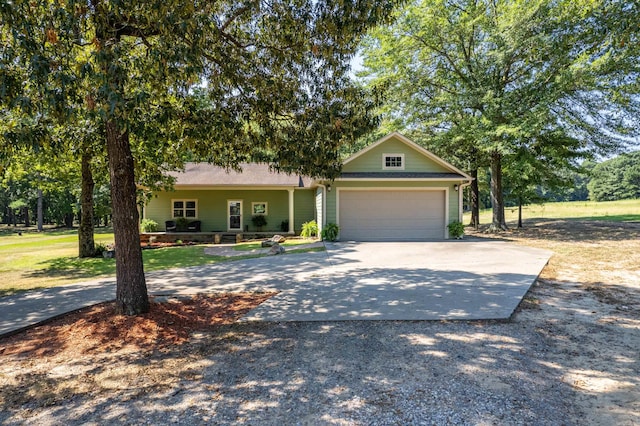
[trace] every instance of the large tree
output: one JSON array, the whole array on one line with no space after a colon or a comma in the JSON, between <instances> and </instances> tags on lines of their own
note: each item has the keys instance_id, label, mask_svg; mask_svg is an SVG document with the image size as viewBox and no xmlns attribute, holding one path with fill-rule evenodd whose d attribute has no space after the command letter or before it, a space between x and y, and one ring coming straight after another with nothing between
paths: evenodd
<instances>
[{"instance_id":1,"label":"large tree","mask_svg":"<svg viewBox=\"0 0 640 426\"><path fill-rule=\"evenodd\" d=\"M612 201L616 200L640 198L640 151L637 151L629 153L623 154L614 158L604 161L598 164L591 170L590 175L591 179L587 185L589 192L589 199L596 201Z\"/></svg>"},{"instance_id":2,"label":"large tree","mask_svg":"<svg viewBox=\"0 0 640 426\"><path fill-rule=\"evenodd\" d=\"M144 312L149 308L138 236L135 164L141 162L170 164L175 151L192 151L197 156L231 168L251 154L259 153L277 169L317 176L335 176L339 167L338 147L368 132L374 125L373 104L365 102L366 95L351 85L348 71L359 37L389 14L395 1L359 0L207 2L168 0L141 1L71 0L4 0L0 2L1 40L0 94L5 108L32 117L53 117L63 122L75 114L91 114L104 125L105 144L109 162L116 252L117 284L116 311L130 315ZM202 87L210 102L194 101L194 90Z\"/></svg>"},{"instance_id":3,"label":"large tree","mask_svg":"<svg viewBox=\"0 0 640 426\"><path fill-rule=\"evenodd\" d=\"M489 162L491 173L492 228L505 229L502 171L505 161L514 157L520 147L536 144L541 140L556 145L554 152L566 150L569 157L579 152L612 149L624 143L622 136L637 131L637 50L624 48L620 40L637 41L637 26L630 25L616 29L616 20L627 13L637 17L637 8L619 1L537 0L416 0L398 13L394 24L376 30L363 48L365 75L375 84L385 83L389 88L388 119L399 121L404 128L432 135L436 143L445 144L445 151L461 153L474 164ZM538 163L538 167L555 166L551 163ZM552 138L542 138L549 134L560 135Z\"/></svg>"}]
</instances>

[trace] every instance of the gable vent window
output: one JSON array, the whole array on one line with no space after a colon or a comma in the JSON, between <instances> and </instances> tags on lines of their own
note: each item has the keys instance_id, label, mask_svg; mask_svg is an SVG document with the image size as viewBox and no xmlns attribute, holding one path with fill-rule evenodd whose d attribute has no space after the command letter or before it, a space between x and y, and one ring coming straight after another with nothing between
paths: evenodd
<instances>
[{"instance_id":1,"label":"gable vent window","mask_svg":"<svg viewBox=\"0 0 640 426\"><path fill-rule=\"evenodd\" d=\"M383 154L383 169L404 170L404 154Z\"/></svg>"}]
</instances>

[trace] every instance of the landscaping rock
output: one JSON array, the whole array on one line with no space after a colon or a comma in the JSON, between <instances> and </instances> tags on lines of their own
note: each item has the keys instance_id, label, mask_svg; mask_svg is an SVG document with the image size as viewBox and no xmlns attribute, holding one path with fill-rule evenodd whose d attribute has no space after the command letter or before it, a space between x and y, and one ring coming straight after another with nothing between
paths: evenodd
<instances>
[{"instance_id":1,"label":"landscaping rock","mask_svg":"<svg viewBox=\"0 0 640 426\"><path fill-rule=\"evenodd\" d=\"M261 242L261 247L271 247L275 244L277 244L278 243L271 240L266 240Z\"/></svg>"},{"instance_id":2,"label":"landscaping rock","mask_svg":"<svg viewBox=\"0 0 640 426\"><path fill-rule=\"evenodd\" d=\"M285 251L284 247L280 246L278 243L274 243L268 253L270 255L274 255L283 254Z\"/></svg>"},{"instance_id":3,"label":"landscaping rock","mask_svg":"<svg viewBox=\"0 0 640 426\"><path fill-rule=\"evenodd\" d=\"M280 235L274 235L271 239L272 242L278 243L282 243L286 241L286 239L284 236Z\"/></svg>"}]
</instances>

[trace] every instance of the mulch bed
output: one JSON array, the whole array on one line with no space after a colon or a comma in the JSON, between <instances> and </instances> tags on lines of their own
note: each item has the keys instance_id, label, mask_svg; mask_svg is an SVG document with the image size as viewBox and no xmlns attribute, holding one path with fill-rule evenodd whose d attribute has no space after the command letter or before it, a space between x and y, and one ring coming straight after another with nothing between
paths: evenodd
<instances>
[{"instance_id":1,"label":"mulch bed","mask_svg":"<svg viewBox=\"0 0 640 426\"><path fill-rule=\"evenodd\" d=\"M190 242L177 243L175 242L155 242L151 243L145 242L141 242L141 247L143 250L146 249L153 249L169 247L186 246L190 246L199 244L203 244L204 243Z\"/></svg>"},{"instance_id":2,"label":"mulch bed","mask_svg":"<svg viewBox=\"0 0 640 426\"><path fill-rule=\"evenodd\" d=\"M150 312L137 316L115 315L115 302L106 302L73 312L48 323L0 340L0 355L14 355L32 358L112 352L124 350L145 351L161 350L186 343L193 332L213 330L222 325L234 323L245 314L277 293L272 292L254 293L245 292L208 295L198 295L179 298L152 298Z\"/></svg>"}]
</instances>

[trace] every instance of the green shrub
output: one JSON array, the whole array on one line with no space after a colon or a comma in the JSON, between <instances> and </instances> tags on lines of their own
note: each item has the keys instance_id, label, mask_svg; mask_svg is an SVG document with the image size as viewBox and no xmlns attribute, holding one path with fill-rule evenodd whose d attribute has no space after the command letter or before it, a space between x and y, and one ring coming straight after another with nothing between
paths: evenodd
<instances>
[{"instance_id":1,"label":"green shrub","mask_svg":"<svg viewBox=\"0 0 640 426\"><path fill-rule=\"evenodd\" d=\"M267 223L266 217L263 215L254 215L251 220L252 220L253 225L260 230L263 226L265 226Z\"/></svg>"},{"instance_id":2,"label":"green shrub","mask_svg":"<svg viewBox=\"0 0 640 426\"><path fill-rule=\"evenodd\" d=\"M313 221L309 221L302 224L301 236L305 238L316 237L317 237L318 233L318 226L315 220L311 220Z\"/></svg>"},{"instance_id":3,"label":"green shrub","mask_svg":"<svg viewBox=\"0 0 640 426\"><path fill-rule=\"evenodd\" d=\"M181 232L187 231L188 223L189 225L189 221L188 219L184 217L181 217L176 220L176 230L179 231L183 231Z\"/></svg>"},{"instance_id":4,"label":"green shrub","mask_svg":"<svg viewBox=\"0 0 640 426\"><path fill-rule=\"evenodd\" d=\"M322 233L322 238L325 240L332 241L336 241L339 233L339 227L337 224L333 223L329 223L323 228Z\"/></svg>"},{"instance_id":5,"label":"green shrub","mask_svg":"<svg viewBox=\"0 0 640 426\"><path fill-rule=\"evenodd\" d=\"M461 238L464 234L464 226L461 222L457 221L456 221L454 222L453 222L448 225L448 229L450 237L458 239Z\"/></svg>"},{"instance_id":6,"label":"green shrub","mask_svg":"<svg viewBox=\"0 0 640 426\"><path fill-rule=\"evenodd\" d=\"M141 222L140 227L143 233L144 232L156 232L158 228L158 223L155 221L151 219L143 219Z\"/></svg>"},{"instance_id":7,"label":"green shrub","mask_svg":"<svg viewBox=\"0 0 640 426\"><path fill-rule=\"evenodd\" d=\"M281 222L280 227L281 232L288 232L289 230L289 221L288 219Z\"/></svg>"},{"instance_id":8,"label":"green shrub","mask_svg":"<svg viewBox=\"0 0 640 426\"><path fill-rule=\"evenodd\" d=\"M94 246L94 253L93 257L103 257L103 252L109 250L109 249L106 244L102 243L96 243Z\"/></svg>"}]
</instances>

